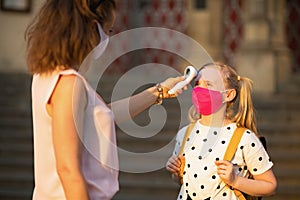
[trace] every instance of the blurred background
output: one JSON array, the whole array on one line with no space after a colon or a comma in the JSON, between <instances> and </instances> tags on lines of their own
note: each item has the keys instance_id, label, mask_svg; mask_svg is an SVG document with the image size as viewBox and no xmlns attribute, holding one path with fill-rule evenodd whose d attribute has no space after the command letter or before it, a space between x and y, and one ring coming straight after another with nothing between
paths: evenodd
<instances>
[{"instance_id":1,"label":"blurred background","mask_svg":"<svg viewBox=\"0 0 300 200\"><path fill-rule=\"evenodd\" d=\"M231 65L236 68L241 76L246 76L254 80L254 104L257 110L258 126L259 132L267 138L269 154L274 162L274 171L278 179L278 189L276 195L264 198L273 200L282 199L300 199L300 62L300 1L294 0L117 0L118 14L114 30L114 34L134 28L145 27L160 27L172 29L184 33L202 45L214 61L220 61ZM31 75L27 73L26 59L26 44L24 40L24 31L39 9L44 0L1 0L0 21L0 170L0 199L7 200L31 199L32 191L34 186L33 177L33 150L30 89L31 85ZM114 198L115 200L160 199L176 199L179 186L172 182L170 174L164 169L146 173L120 173L120 190ZM185 60L172 53L155 49L144 49L122 55L109 66L99 84L98 92L109 102L114 84L122 75L135 66L146 63L160 63L173 67L182 73L186 65ZM136 152L147 152L158 149L168 143L177 134L180 117L178 103L175 99L163 102L168 115L166 124L161 132L153 137L145 139L133 138L124 133L117 126L117 136L119 147ZM135 119L137 124L144 125L149 123L149 117L146 111ZM182 50L182 42L171 35L166 43L171 42L178 51ZM143 162L137 161L134 165L143 167ZM129 45L132 41L128 41L124 46Z\"/></svg>"}]
</instances>

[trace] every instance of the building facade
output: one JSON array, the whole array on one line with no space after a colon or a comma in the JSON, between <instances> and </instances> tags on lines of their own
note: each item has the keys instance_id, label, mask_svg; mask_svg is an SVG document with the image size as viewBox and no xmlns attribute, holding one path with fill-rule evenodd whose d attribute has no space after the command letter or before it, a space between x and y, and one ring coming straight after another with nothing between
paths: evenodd
<instances>
[{"instance_id":1,"label":"building facade","mask_svg":"<svg viewBox=\"0 0 300 200\"><path fill-rule=\"evenodd\" d=\"M178 31L187 35L199 43L208 53L214 61L220 61L232 65L237 68L241 76L247 76L253 80L255 91L263 93L273 93L280 92L281 85L285 83L295 76L299 76L300 67L300 51L299 22L300 10L298 1L288 0L117 0L118 6L118 16L115 33L139 27L162 27ZM28 24L42 4L44 0L33 0L30 13L24 13L0 11L1 36L0 43L0 71L26 72L26 44L24 40L24 32ZM122 73L127 70L125 66L132 66L133 60L138 63L149 62L161 63L172 66L182 73L185 64L178 64L178 56L165 52L154 51L148 50L147 57L138 54L140 58L136 61L135 55L123 56L115 62L115 67L110 68L112 73ZM171 41L180 48L181 41L172 38L167 42Z\"/></svg>"}]
</instances>

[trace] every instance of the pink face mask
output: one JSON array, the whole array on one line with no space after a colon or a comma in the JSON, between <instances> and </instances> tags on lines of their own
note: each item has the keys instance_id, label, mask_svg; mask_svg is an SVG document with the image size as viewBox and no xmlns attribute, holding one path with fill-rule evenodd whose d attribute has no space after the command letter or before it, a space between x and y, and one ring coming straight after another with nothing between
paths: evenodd
<instances>
[{"instance_id":1,"label":"pink face mask","mask_svg":"<svg viewBox=\"0 0 300 200\"><path fill-rule=\"evenodd\" d=\"M199 87L195 87L192 92L192 100L193 104L195 107L197 112L202 115L209 115L216 112L222 105L223 104L222 93L219 91L214 90L210 90L206 88Z\"/></svg>"}]
</instances>

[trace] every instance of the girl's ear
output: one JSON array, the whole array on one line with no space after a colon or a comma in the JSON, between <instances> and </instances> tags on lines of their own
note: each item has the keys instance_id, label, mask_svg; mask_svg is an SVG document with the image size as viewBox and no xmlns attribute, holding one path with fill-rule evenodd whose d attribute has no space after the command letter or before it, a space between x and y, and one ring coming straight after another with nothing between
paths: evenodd
<instances>
[{"instance_id":1,"label":"girl's ear","mask_svg":"<svg viewBox=\"0 0 300 200\"><path fill-rule=\"evenodd\" d=\"M231 102L236 96L236 90L234 89L230 89L225 92L225 96L224 100L227 102Z\"/></svg>"}]
</instances>

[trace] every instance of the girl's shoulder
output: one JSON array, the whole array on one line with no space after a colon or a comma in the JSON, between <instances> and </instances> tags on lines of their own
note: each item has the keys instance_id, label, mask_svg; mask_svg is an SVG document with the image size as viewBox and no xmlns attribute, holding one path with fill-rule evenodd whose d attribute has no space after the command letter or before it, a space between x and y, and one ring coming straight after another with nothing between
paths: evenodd
<instances>
[{"instance_id":1,"label":"girl's shoulder","mask_svg":"<svg viewBox=\"0 0 300 200\"><path fill-rule=\"evenodd\" d=\"M178 141L182 141L184 137L184 136L186 133L187 129L189 126L189 124L186 125L179 129L178 133L177 131L176 140Z\"/></svg>"},{"instance_id":2,"label":"girl's shoulder","mask_svg":"<svg viewBox=\"0 0 300 200\"><path fill-rule=\"evenodd\" d=\"M177 133L176 140L178 141L182 141L184 137L187 133L189 131L191 131L195 128L196 124L197 123L190 123L184 126L180 129L179 130Z\"/></svg>"},{"instance_id":3,"label":"girl's shoulder","mask_svg":"<svg viewBox=\"0 0 300 200\"><path fill-rule=\"evenodd\" d=\"M253 147L261 147L259 148L263 147L266 148L263 140L265 140L265 137L258 136L258 135L253 132L253 131L249 129L245 129L245 130L240 142L241 144L241 145Z\"/></svg>"}]
</instances>

